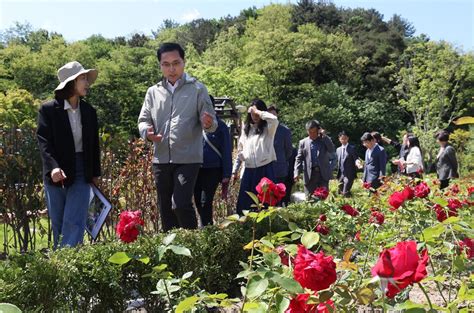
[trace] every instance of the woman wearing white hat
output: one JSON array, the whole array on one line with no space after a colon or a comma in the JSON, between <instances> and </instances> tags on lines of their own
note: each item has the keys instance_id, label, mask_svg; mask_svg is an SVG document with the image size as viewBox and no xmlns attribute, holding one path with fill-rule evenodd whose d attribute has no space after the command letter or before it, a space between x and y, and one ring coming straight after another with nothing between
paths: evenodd
<instances>
[{"instance_id":1,"label":"woman wearing white hat","mask_svg":"<svg viewBox=\"0 0 474 313\"><path fill-rule=\"evenodd\" d=\"M55 99L42 105L39 111L37 134L43 167L43 176L47 206L53 229L54 247L61 246L74 246L81 243L83 239L91 193L90 183L96 183L101 171L97 116L94 108L82 99L87 93L91 84L96 80L98 73L95 69L84 69L80 63L73 61L65 65L58 70L58 76L60 83L55 90Z\"/></svg>"}]
</instances>

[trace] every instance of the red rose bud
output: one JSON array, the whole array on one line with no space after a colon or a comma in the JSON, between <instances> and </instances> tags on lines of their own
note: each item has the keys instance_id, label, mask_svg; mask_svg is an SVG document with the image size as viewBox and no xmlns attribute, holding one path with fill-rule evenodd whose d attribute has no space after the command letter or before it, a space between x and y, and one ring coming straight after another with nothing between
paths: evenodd
<instances>
[{"instance_id":1,"label":"red rose bud","mask_svg":"<svg viewBox=\"0 0 474 313\"><path fill-rule=\"evenodd\" d=\"M425 198L429 195L430 191L430 189L426 182L420 182L415 188L414 190L415 194L416 197L421 198Z\"/></svg>"},{"instance_id":2,"label":"red rose bud","mask_svg":"<svg viewBox=\"0 0 474 313\"><path fill-rule=\"evenodd\" d=\"M324 252L314 253L306 248L301 244L298 249L298 253L294 262L294 270L293 274L296 281L298 281L303 288L308 288L314 291L324 290L330 287L337 279L336 270L336 266L332 256L325 256Z\"/></svg>"},{"instance_id":3,"label":"red rose bud","mask_svg":"<svg viewBox=\"0 0 474 313\"><path fill-rule=\"evenodd\" d=\"M316 227L316 230L317 232L323 234L321 235L325 235L329 234L329 232L330 230L328 226L322 224L318 224Z\"/></svg>"},{"instance_id":4,"label":"red rose bud","mask_svg":"<svg viewBox=\"0 0 474 313\"><path fill-rule=\"evenodd\" d=\"M279 256L282 264L288 266L289 266L289 254L284 250L284 246L278 246L275 250L275 251Z\"/></svg>"},{"instance_id":5,"label":"red rose bud","mask_svg":"<svg viewBox=\"0 0 474 313\"><path fill-rule=\"evenodd\" d=\"M308 299L312 295L308 294L298 294L296 297L291 299L289 306L285 312L286 313L315 313L316 311L316 304L307 304Z\"/></svg>"},{"instance_id":6,"label":"red rose bud","mask_svg":"<svg viewBox=\"0 0 474 313\"><path fill-rule=\"evenodd\" d=\"M330 313L335 312L335 308L334 303L332 300L327 300L326 302L318 304L316 313ZM308 313L313 311L307 311Z\"/></svg>"},{"instance_id":7,"label":"red rose bud","mask_svg":"<svg viewBox=\"0 0 474 313\"><path fill-rule=\"evenodd\" d=\"M328 219L327 218L325 214L321 214L319 218L320 221L324 222Z\"/></svg>"},{"instance_id":8,"label":"red rose bud","mask_svg":"<svg viewBox=\"0 0 474 313\"><path fill-rule=\"evenodd\" d=\"M456 184L452 185L450 188L451 194L455 196L456 195L460 192L459 186Z\"/></svg>"},{"instance_id":9,"label":"red rose bud","mask_svg":"<svg viewBox=\"0 0 474 313\"><path fill-rule=\"evenodd\" d=\"M374 211L371 213L371 217L369 219L369 223L375 223L379 225L382 225L384 222L384 214L378 211Z\"/></svg>"},{"instance_id":10,"label":"red rose bud","mask_svg":"<svg viewBox=\"0 0 474 313\"><path fill-rule=\"evenodd\" d=\"M388 289L386 293L389 298L393 298L396 294L400 292L409 285L420 282L420 281L427 276L426 266L429 260L428 253L426 249L422 251L421 255L418 254L416 242L412 241L408 241L406 242L400 242L394 247L383 251L380 256L376 264L372 269L372 275L381 277L381 279L387 279L388 283Z\"/></svg>"},{"instance_id":11,"label":"red rose bud","mask_svg":"<svg viewBox=\"0 0 474 313\"><path fill-rule=\"evenodd\" d=\"M344 205L340 208L348 214L354 217L359 215L359 212L354 208L348 204L346 204Z\"/></svg>"},{"instance_id":12,"label":"red rose bud","mask_svg":"<svg viewBox=\"0 0 474 313\"><path fill-rule=\"evenodd\" d=\"M404 203L405 199L405 198L402 192L395 192L389 197L388 201L392 208L391 209L392 211L396 210Z\"/></svg>"},{"instance_id":13,"label":"red rose bud","mask_svg":"<svg viewBox=\"0 0 474 313\"><path fill-rule=\"evenodd\" d=\"M361 241L361 236L360 238L361 232L359 231L357 231L354 237L355 240L357 241Z\"/></svg>"},{"instance_id":14,"label":"red rose bud","mask_svg":"<svg viewBox=\"0 0 474 313\"><path fill-rule=\"evenodd\" d=\"M448 199L448 208L453 209L451 210L456 210L462 207L462 203L457 199Z\"/></svg>"},{"instance_id":15,"label":"red rose bud","mask_svg":"<svg viewBox=\"0 0 474 313\"><path fill-rule=\"evenodd\" d=\"M468 186L467 193L468 191L468 196L472 196L470 195L474 194L474 186L470 186L469 188Z\"/></svg>"},{"instance_id":16,"label":"red rose bud","mask_svg":"<svg viewBox=\"0 0 474 313\"><path fill-rule=\"evenodd\" d=\"M465 252L468 259L474 258L474 239L469 238L465 238L458 243L461 250Z\"/></svg>"},{"instance_id":17,"label":"red rose bud","mask_svg":"<svg viewBox=\"0 0 474 313\"><path fill-rule=\"evenodd\" d=\"M314 196L321 200L325 200L328 197L329 193L328 189L324 187L320 187L316 189L313 194Z\"/></svg>"},{"instance_id":18,"label":"red rose bud","mask_svg":"<svg viewBox=\"0 0 474 313\"><path fill-rule=\"evenodd\" d=\"M367 182L364 182L363 184L363 188L368 190L369 189L371 188L371 183Z\"/></svg>"}]
</instances>

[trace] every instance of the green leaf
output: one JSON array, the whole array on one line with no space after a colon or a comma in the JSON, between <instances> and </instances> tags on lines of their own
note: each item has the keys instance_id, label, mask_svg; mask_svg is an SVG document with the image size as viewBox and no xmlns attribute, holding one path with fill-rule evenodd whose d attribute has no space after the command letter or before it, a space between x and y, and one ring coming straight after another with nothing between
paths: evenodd
<instances>
[{"instance_id":1,"label":"green leaf","mask_svg":"<svg viewBox=\"0 0 474 313\"><path fill-rule=\"evenodd\" d=\"M243 309L244 309L244 312L253 313L266 313L268 312L268 308L266 304L263 302L246 302Z\"/></svg>"},{"instance_id":2,"label":"green leaf","mask_svg":"<svg viewBox=\"0 0 474 313\"><path fill-rule=\"evenodd\" d=\"M423 230L424 239L427 241L431 241L438 237L443 233L445 229L444 225L440 223L432 227L427 228Z\"/></svg>"},{"instance_id":3,"label":"green leaf","mask_svg":"<svg viewBox=\"0 0 474 313\"><path fill-rule=\"evenodd\" d=\"M452 216L448 218L442 222L442 223L446 225L451 224L455 224L453 223L459 222L460 218L456 216Z\"/></svg>"},{"instance_id":4,"label":"green leaf","mask_svg":"<svg viewBox=\"0 0 474 313\"><path fill-rule=\"evenodd\" d=\"M182 280L185 280L191 277L193 273L192 271L188 272L187 271L184 275L183 273Z\"/></svg>"},{"instance_id":5,"label":"green leaf","mask_svg":"<svg viewBox=\"0 0 474 313\"><path fill-rule=\"evenodd\" d=\"M288 298L284 297L280 294L277 294L275 298L276 305L277 311L279 313L284 313L287 309L289 307L290 301Z\"/></svg>"},{"instance_id":6,"label":"green leaf","mask_svg":"<svg viewBox=\"0 0 474 313\"><path fill-rule=\"evenodd\" d=\"M170 245L169 247L174 253L178 255L191 256L191 253L189 249L185 247L180 246Z\"/></svg>"},{"instance_id":7,"label":"green leaf","mask_svg":"<svg viewBox=\"0 0 474 313\"><path fill-rule=\"evenodd\" d=\"M442 206L442 207L446 207L448 204L447 200L438 197L431 200L436 204L438 204Z\"/></svg>"},{"instance_id":8,"label":"green leaf","mask_svg":"<svg viewBox=\"0 0 474 313\"><path fill-rule=\"evenodd\" d=\"M0 303L0 312L3 313L21 313L22 311L16 306L12 304L6 303Z\"/></svg>"},{"instance_id":9,"label":"green leaf","mask_svg":"<svg viewBox=\"0 0 474 313\"><path fill-rule=\"evenodd\" d=\"M292 241L298 240L301 236L301 234L297 233L293 233L290 238L291 238Z\"/></svg>"},{"instance_id":10,"label":"green leaf","mask_svg":"<svg viewBox=\"0 0 474 313\"><path fill-rule=\"evenodd\" d=\"M298 229L297 223L296 225L294 222L290 222L289 221L288 226L291 231L294 231Z\"/></svg>"},{"instance_id":11,"label":"green leaf","mask_svg":"<svg viewBox=\"0 0 474 313\"><path fill-rule=\"evenodd\" d=\"M120 265L123 265L129 262L132 258L130 255L124 252L117 252L111 256L108 260L109 262Z\"/></svg>"},{"instance_id":12,"label":"green leaf","mask_svg":"<svg viewBox=\"0 0 474 313\"><path fill-rule=\"evenodd\" d=\"M280 275L282 274L277 273L271 277L272 282L273 281L280 286L291 293L295 293L296 294L305 292L301 286L298 282L291 278Z\"/></svg>"},{"instance_id":13,"label":"green leaf","mask_svg":"<svg viewBox=\"0 0 474 313\"><path fill-rule=\"evenodd\" d=\"M279 232L273 235L274 237L279 238L284 237L293 233L292 231L283 231Z\"/></svg>"},{"instance_id":14,"label":"green leaf","mask_svg":"<svg viewBox=\"0 0 474 313\"><path fill-rule=\"evenodd\" d=\"M148 257L141 257L143 258L138 258L137 260L145 264L148 264L150 262L150 258Z\"/></svg>"},{"instance_id":15,"label":"green leaf","mask_svg":"<svg viewBox=\"0 0 474 313\"><path fill-rule=\"evenodd\" d=\"M454 124L459 126L460 125L470 124L474 124L474 117L470 116L464 116L459 118L452 122L454 123Z\"/></svg>"},{"instance_id":16,"label":"green leaf","mask_svg":"<svg viewBox=\"0 0 474 313\"><path fill-rule=\"evenodd\" d=\"M175 311L177 313L182 313L186 311L188 311L194 308L195 305L199 299L197 296L193 296L186 298L179 303Z\"/></svg>"},{"instance_id":17,"label":"green leaf","mask_svg":"<svg viewBox=\"0 0 474 313\"><path fill-rule=\"evenodd\" d=\"M309 231L311 232L305 232L302 237L301 240L302 244L308 249L312 248L315 245L319 242L320 237L318 233Z\"/></svg>"},{"instance_id":18,"label":"green leaf","mask_svg":"<svg viewBox=\"0 0 474 313\"><path fill-rule=\"evenodd\" d=\"M362 305L367 305L373 302L375 298L375 294L373 290L369 288L365 287L357 291L356 296L357 294L357 298Z\"/></svg>"},{"instance_id":19,"label":"green leaf","mask_svg":"<svg viewBox=\"0 0 474 313\"><path fill-rule=\"evenodd\" d=\"M247 297L251 299L257 298L258 297L263 294L268 286L269 283L267 279L263 279L258 276L254 276L256 277L251 278L248 284L247 293Z\"/></svg>"},{"instance_id":20,"label":"green leaf","mask_svg":"<svg viewBox=\"0 0 474 313\"><path fill-rule=\"evenodd\" d=\"M254 193L247 191L245 192L250 196L253 201L257 206L259 205L259 201L257 197Z\"/></svg>"},{"instance_id":21,"label":"green leaf","mask_svg":"<svg viewBox=\"0 0 474 313\"><path fill-rule=\"evenodd\" d=\"M176 235L176 233L172 233L168 235L163 239L163 243L166 247L167 246L175 239Z\"/></svg>"},{"instance_id":22,"label":"green leaf","mask_svg":"<svg viewBox=\"0 0 474 313\"><path fill-rule=\"evenodd\" d=\"M153 266L153 271L161 272L162 271L166 269L168 265L166 264L160 264L158 265L154 267Z\"/></svg>"}]
</instances>

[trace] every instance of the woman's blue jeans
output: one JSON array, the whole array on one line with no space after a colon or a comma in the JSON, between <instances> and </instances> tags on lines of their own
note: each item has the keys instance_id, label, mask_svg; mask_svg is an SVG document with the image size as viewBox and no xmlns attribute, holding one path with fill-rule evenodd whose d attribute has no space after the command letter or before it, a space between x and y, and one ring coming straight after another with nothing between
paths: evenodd
<instances>
[{"instance_id":1,"label":"woman's blue jeans","mask_svg":"<svg viewBox=\"0 0 474 313\"><path fill-rule=\"evenodd\" d=\"M82 153L76 153L76 161L75 159L76 168L74 182L71 186L62 188L44 182L47 206L52 225L54 244L54 248L68 246L72 247L83 242L89 205L92 197L92 190L90 184L85 181L84 172L84 165Z\"/></svg>"}]
</instances>

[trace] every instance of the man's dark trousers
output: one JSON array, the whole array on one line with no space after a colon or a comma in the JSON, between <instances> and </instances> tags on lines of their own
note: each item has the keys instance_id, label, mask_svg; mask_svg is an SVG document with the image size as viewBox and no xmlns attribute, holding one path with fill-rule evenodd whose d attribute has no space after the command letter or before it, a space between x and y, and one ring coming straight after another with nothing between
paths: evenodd
<instances>
[{"instance_id":1,"label":"man's dark trousers","mask_svg":"<svg viewBox=\"0 0 474 313\"><path fill-rule=\"evenodd\" d=\"M165 232L173 228L180 228L193 229L197 228L197 220L192 200L195 185L197 177L201 164L153 164L153 167L158 197L158 202L161 218L163 231Z\"/></svg>"}]
</instances>

